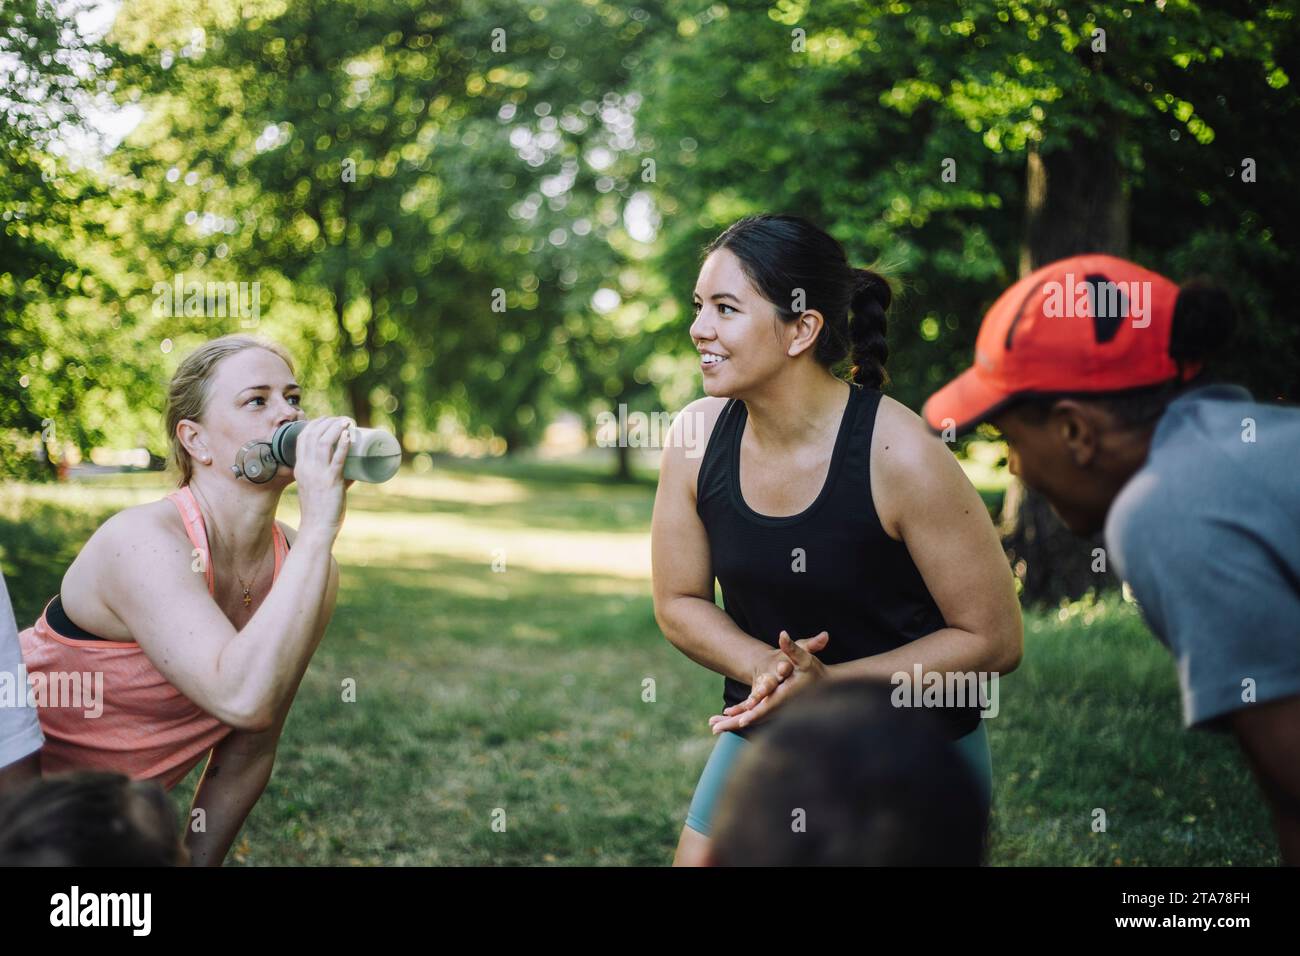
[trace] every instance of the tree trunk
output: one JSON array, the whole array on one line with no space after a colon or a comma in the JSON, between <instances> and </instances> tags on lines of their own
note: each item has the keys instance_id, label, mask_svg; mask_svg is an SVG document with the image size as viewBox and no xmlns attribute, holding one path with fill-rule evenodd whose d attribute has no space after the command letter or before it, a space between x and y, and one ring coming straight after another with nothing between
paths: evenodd
<instances>
[{"instance_id":1,"label":"tree trunk","mask_svg":"<svg viewBox=\"0 0 1300 956\"><path fill-rule=\"evenodd\" d=\"M394 436L402 449L404 462L410 459L405 447L404 437L406 432L407 412L406 404L407 392L407 386L402 380L399 373L391 390L398 405L391 417Z\"/></svg>"},{"instance_id":2,"label":"tree trunk","mask_svg":"<svg viewBox=\"0 0 1300 956\"><path fill-rule=\"evenodd\" d=\"M346 298L346 282L341 276L334 286L335 315L338 338L338 358L340 371L345 380L345 392L348 400L350 416L359 427L366 428L371 427L371 413L368 387L365 381L365 372L357 373L352 370L351 358L356 350L351 343L351 336L345 324Z\"/></svg>"},{"instance_id":3,"label":"tree trunk","mask_svg":"<svg viewBox=\"0 0 1300 956\"><path fill-rule=\"evenodd\" d=\"M1021 276L1045 264L1069 256L1092 252L1126 256L1129 243L1129 216L1127 191L1117 149L1117 136L1095 141L1077 136L1069 146L1043 157L1031 143L1027 160L1025 234L1021 256Z\"/></svg>"},{"instance_id":4,"label":"tree trunk","mask_svg":"<svg viewBox=\"0 0 1300 956\"><path fill-rule=\"evenodd\" d=\"M359 377L354 377L347 382L347 392L352 419L359 428L372 428L371 408L368 390L364 381Z\"/></svg>"},{"instance_id":5,"label":"tree trunk","mask_svg":"<svg viewBox=\"0 0 1300 956\"><path fill-rule=\"evenodd\" d=\"M513 457L526 448L527 444L524 431L513 425L502 428L499 433L506 443L505 453L507 457Z\"/></svg>"},{"instance_id":6,"label":"tree trunk","mask_svg":"<svg viewBox=\"0 0 1300 956\"><path fill-rule=\"evenodd\" d=\"M630 406L636 393L636 387L625 379L614 400L615 412L618 419L618 429L616 450L616 466L615 479L624 482L632 480L632 451L629 432L629 419L632 413ZM627 412L622 411L626 408Z\"/></svg>"},{"instance_id":7,"label":"tree trunk","mask_svg":"<svg viewBox=\"0 0 1300 956\"><path fill-rule=\"evenodd\" d=\"M1091 252L1127 255L1129 226L1128 197L1117 149L1119 135L1092 141L1077 135L1069 146L1044 156L1031 144L1027 164L1025 226L1020 262L1021 276L1060 258ZM1022 599L1026 604L1059 602L1062 598L1077 599L1094 587L1100 591L1120 584L1104 560L1099 561L1094 550L1105 545L1100 533L1089 538L1076 537L1060 522L1045 499L1016 480L1004 499L1001 521L1004 547L1023 586Z\"/></svg>"},{"instance_id":8,"label":"tree trunk","mask_svg":"<svg viewBox=\"0 0 1300 956\"><path fill-rule=\"evenodd\" d=\"M617 457L617 462L616 479L620 481L630 481L632 477L631 460L631 450L628 446L624 435L622 439L616 447Z\"/></svg>"}]
</instances>

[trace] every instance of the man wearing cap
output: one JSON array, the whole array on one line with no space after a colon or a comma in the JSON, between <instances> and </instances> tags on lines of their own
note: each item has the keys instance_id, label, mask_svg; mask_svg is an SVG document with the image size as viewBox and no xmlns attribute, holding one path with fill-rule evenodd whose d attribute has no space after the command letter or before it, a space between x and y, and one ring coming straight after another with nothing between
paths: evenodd
<instances>
[{"instance_id":1,"label":"man wearing cap","mask_svg":"<svg viewBox=\"0 0 1300 956\"><path fill-rule=\"evenodd\" d=\"M1108 559L1133 592L1151 628L1177 659L1185 726L1234 732L1270 805L1284 862L1300 864L1300 480L1300 408L1255 403L1243 387L1211 381L1204 369L1226 340L1235 315L1226 293L1202 284L1179 285L1131 262L1105 255L1084 255L1045 265L1005 291L985 316L977 339L974 365L930 398L922 412L929 426L947 439L989 420L1008 442L1010 471L1045 496L1067 527L1084 537L1104 529Z\"/></svg>"}]
</instances>

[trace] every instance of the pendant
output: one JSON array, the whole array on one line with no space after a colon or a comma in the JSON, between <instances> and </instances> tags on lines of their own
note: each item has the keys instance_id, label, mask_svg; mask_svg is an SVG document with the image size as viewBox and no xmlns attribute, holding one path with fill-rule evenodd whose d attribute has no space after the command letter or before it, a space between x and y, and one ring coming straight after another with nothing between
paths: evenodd
<instances>
[{"instance_id":1,"label":"pendant","mask_svg":"<svg viewBox=\"0 0 1300 956\"><path fill-rule=\"evenodd\" d=\"M251 604L251 596L249 590L245 589L244 591L243 600L244 607L248 608Z\"/></svg>"}]
</instances>

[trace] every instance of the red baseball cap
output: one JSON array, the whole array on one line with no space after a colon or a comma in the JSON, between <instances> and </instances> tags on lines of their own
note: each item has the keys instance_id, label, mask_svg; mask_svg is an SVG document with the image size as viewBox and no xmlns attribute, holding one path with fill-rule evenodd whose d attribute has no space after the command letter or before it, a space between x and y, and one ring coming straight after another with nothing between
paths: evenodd
<instances>
[{"instance_id":1,"label":"red baseball cap","mask_svg":"<svg viewBox=\"0 0 1300 956\"><path fill-rule=\"evenodd\" d=\"M928 426L936 432L955 427L958 433L968 430L1022 395L1082 392L1112 393L1190 378L1200 371L1201 363L1178 363L1168 354L1179 286L1163 276L1121 258L1089 253L1044 265L1003 292L984 317L977 337L974 365L929 398L921 412Z\"/></svg>"}]
</instances>

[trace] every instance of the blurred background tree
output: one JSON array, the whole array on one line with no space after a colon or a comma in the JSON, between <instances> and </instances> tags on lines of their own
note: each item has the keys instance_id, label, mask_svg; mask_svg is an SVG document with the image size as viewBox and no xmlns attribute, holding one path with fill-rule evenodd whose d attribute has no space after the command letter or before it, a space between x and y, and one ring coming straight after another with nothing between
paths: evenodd
<instances>
[{"instance_id":1,"label":"blurred background tree","mask_svg":"<svg viewBox=\"0 0 1300 956\"><path fill-rule=\"evenodd\" d=\"M979 0L894 2L507 0L256 0L131 0L94 6L19 0L0 7L0 346L0 468L10 474L49 470L31 450L51 445L165 448L160 422L164 385L179 359L200 340L241 329L280 339L297 355L312 414L336 410L394 429L409 452L469 447L498 452L532 447L561 412L591 425L602 411L676 409L700 393L687 307L704 245L739 216L759 211L798 212L837 235L855 263L884 267L899 290L890 322L889 393L912 408L969 363L979 319L1000 291L1033 266L1079 251L1123 253L1179 280L1205 274L1225 283L1242 309L1241 332L1217 365L1266 399L1300 396L1300 333L1288 292L1299 200L1287 131L1296 125L1296 4ZM1031 600L1076 596L1097 583L1090 543L1066 536L1041 501L1013 486L1002 507L1009 554ZM256 315L160 307L159 290L180 281L258 284ZM630 442L620 435L610 472L631 476ZM112 30L79 29L90 12Z\"/></svg>"},{"instance_id":2,"label":"blurred background tree","mask_svg":"<svg viewBox=\"0 0 1300 956\"><path fill-rule=\"evenodd\" d=\"M87 214L104 195L104 184L69 160L68 144L85 135L87 113L111 87L106 77L121 61L120 50L89 35L83 21L90 3L53 4L42 0L17 0L0 5L0 475L32 477L53 472L62 440L87 446L103 438L104 418L93 409L106 385L124 396L138 395L139 378L102 344L102 334L122 318L107 287L113 277L90 252L103 239L103 229L93 214Z\"/></svg>"},{"instance_id":3,"label":"blurred background tree","mask_svg":"<svg viewBox=\"0 0 1300 956\"><path fill-rule=\"evenodd\" d=\"M1284 282L1299 209L1285 139L1271 133L1298 115L1294 75L1298 34L1294 6L1094 3L1068 5L1010 0L891 3L785 1L673 5L678 31L652 56L655 77L642 120L666 145L661 161L669 285L686 289L698 265L693 251L741 214L779 210L808 216L839 237L859 265L882 261L902 287L889 332L891 394L918 411L928 394L970 363L979 320L1002 289L1041 264L1075 253L1101 251L1132 257L1179 280L1205 274L1228 287L1244 311L1243 331L1217 367L1263 397L1294 400L1300 393L1300 333ZM1074 539L1040 498L1016 484L1002 508L1006 544L1029 601L1076 597L1098 584L1092 552L1101 542Z\"/></svg>"}]
</instances>

